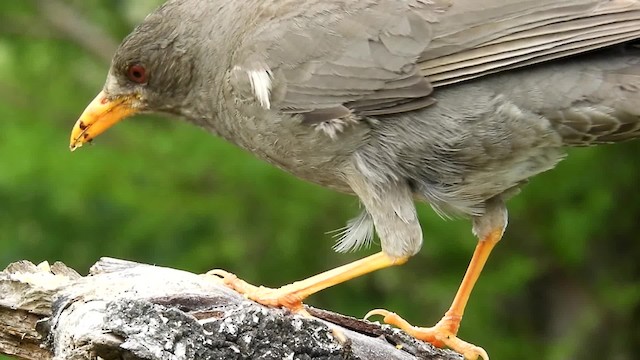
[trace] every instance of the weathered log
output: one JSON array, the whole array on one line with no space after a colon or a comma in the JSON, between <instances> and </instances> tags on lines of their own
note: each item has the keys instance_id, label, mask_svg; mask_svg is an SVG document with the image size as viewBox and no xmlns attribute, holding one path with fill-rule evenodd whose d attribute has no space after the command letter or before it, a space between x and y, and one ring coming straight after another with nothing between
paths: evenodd
<instances>
[{"instance_id":1,"label":"weathered log","mask_svg":"<svg viewBox=\"0 0 640 360\"><path fill-rule=\"evenodd\" d=\"M288 310L264 307L227 288L214 278L173 269L104 258L92 267L88 276L84 277L61 263L36 265L23 261L12 264L0 274L0 352L26 359L247 359L437 359L445 360L461 359L460 355L413 339L397 329L319 309L308 307L311 318L292 313Z\"/></svg>"}]
</instances>

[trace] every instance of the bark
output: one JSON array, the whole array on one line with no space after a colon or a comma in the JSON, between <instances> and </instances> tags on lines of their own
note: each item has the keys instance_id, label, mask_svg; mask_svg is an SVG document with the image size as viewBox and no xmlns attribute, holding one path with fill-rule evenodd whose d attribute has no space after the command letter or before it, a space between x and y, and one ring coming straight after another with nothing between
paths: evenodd
<instances>
[{"instance_id":1,"label":"bark","mask_svg":"<svg viewBox=\"0 0 640 360\"><path fill-rule=\"evenodd\" d=\"M86 278L61 263L35 265L26 261L12 264L0 274L0 352L26 359L247 359L437 359L444 360L463 359L460 355L447 350L436 349L429 344L413 339L397 329L319 309L308 307L311 318L292 313L288 310L265 307L246 299L209 276L198 275L178 270L106 258L94 264Z\"/></svg>"}]
</instances>

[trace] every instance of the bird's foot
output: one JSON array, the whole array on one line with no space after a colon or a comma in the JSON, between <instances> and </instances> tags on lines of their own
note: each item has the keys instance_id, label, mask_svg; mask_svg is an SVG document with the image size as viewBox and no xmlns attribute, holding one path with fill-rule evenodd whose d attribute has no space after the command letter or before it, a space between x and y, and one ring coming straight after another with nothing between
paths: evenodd
<instances>
[{"instance_id":1,"label":"bird's foot","mask_svg":"<svg viewBox=\"0 0 640 360\"><path fill-rule=\"evenodd\" d=\"M309 318L314 318L305 309L302 301L306 297L300 294L300 287L295 283L283 286L279 288L269 288L262 286L257 286L250 284L243 280L238 278L236 275L220 269L214 269L205 274L209 276L215 276L221 280L225 285L243 295L247 298L263 305L273 307L284 307L297 314ZM330 324L331 332L336 340L343 345L348 340L342 330Z\"/></svg>"},{"instance_id":2,"label":"bird's foot","mask_svg":"<svg viewBox=\"0 0 640 360\"><path fill-rule=\"evenodd\" d=\"M460 323L461 317L457 317L445 315L434 327L417 327L412 325L396 314L387 310L375 309L365 315L365 319L375 315L382 315L385 323L396 326L417 339L428 342L439 348L449 348L463 355L466 360L474 360L479 359L490 360L487 352L482 348L459 339L456 335Z\"/></svg>"},{"instance_id":3,"label":"bird's foot","mask_svg":"<svg viewBox=\"0 0 640 360\"><path fill-rule=\"evenodd\" d=\"M206 274L216 276L222 280L225 285L231 288L249 299L266 306L275 307L283 307L300 314L310 316L304 309L302 301L304 297L300 295L296 290L292 288L293 284L283 286L279 288L269 288L261 286L257 286L250 284L243 280L238 278L236 275L220 269L216 269L208 272Z\"/></svg>"}]
</instances>

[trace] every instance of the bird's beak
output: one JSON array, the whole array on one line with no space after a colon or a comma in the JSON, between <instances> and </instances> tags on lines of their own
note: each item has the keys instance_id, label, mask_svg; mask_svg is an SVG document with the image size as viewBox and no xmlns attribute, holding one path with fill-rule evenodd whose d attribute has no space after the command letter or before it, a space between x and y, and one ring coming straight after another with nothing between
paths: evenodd
<instances>
[{"instance_id":1,"label":"bird's beak","mask_svg":"<svg viewBox=\"0 0 640 360\"><path fill-rule=\"evenodd\" d=\"M133 101L137 97L134 95L125 95L110 99L102 90L87 107L75 124L72 130L70 140L70 150L73 151L88 142L114 125L118 122L138 112L132 105Z\"/></svg>"}]
</instances>

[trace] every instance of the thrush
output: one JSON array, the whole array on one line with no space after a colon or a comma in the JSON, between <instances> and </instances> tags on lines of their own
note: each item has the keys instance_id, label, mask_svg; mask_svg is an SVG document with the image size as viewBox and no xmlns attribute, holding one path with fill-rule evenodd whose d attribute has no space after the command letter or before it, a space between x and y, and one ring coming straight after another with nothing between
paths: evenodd
<instances>
[{"instance_id":1,"label":"thrush","mask_svg":"<svg viewBox=\"0 0 640 360\"><path fill-rule=\"evenodd\" d=\"M117 48L103 89L82 114L71 134L71 150L76 149L119 121L137 113L164 113L186 120L303 179L358 197L364 210L346 226L335 248L347 252L369 244L376 229L382 252L278 289L255 287L221 270L211 272L259 303L302 311L302 301L315 292L376 270L404 263L421 249L423 237L414 202L427 202L441 215L470 217L478 244L451 307L434 327L416 327L388 310L371 310L415 337L462 353L468 359L489 358L485 350L456 337L468 298L492 249L499 242L507 224L506 202L530 177L553 168L564 156L566 147L612 143L640 136L640 52L634 44L640 37L640 0L305 0L169 0L146 18Z\"/></svg>"}]
</instances>

